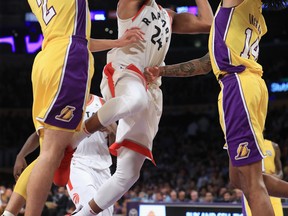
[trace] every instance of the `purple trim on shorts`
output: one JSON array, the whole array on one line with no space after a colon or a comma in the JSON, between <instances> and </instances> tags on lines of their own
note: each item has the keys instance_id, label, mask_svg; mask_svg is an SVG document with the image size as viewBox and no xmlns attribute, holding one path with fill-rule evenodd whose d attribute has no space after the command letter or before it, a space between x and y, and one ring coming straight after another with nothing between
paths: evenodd
<instances>
[{"instance_id":1,"label":"purple trim on shorts","mask_svg":"<svg viewBox=\"0 0 288 216\"><path fill-rule=\"evenodd\" d=\"M68 129L76 129L78 125L82 119L83 108L85 100L85 96L86 92L88 75L89 71L89 56L87 46L87 41L76 37L72 37L72 41L68 51L67 58L66 66L63 70L62 75L62 82L59 83L58 90L58 95L55 95L56 99L50 111L45 120L45 123L58 127Z\"/></svg>"},{"instance_id":2,"label":"purple trim on shorts","mask_svg":"<svg viewBox=\"0 0 288 216\"><path fill-rule=\"evenodd\" d=\"M86 0L77 0L77 6L78 10L77 17L77 22L76 31L75 35L80 36L86 37L86 23L87 17L86 4L87 4Z\"/></svg>"},{"instance_id":3,"label":"purple trim on shorts","mask_svg":"<svg viewBox=\"0 0 288 216\"><path fill-rule=\"evenodd\" d=\"M244 194L243 192L241 200L242 202L241 201L242 208L242 212L243 216L247 216L247 211L245 203Z\"/></svg>"},{"instance_id":4,"label":"purple trim on shorts","mask_svg":"<svg viewBox=\"0 0 288 216\"><path fill-rule=\"evenodd\" d=\"M262 160L262 156L258 150L255 138L252 130L249 123L249 117L246 112L245 106L246 106L241 97L240 85L237 80L237 74L232 74L229 76L227 76L221 79L223 86L223 114L225 123L226 131L226 142L228 145L228 149L231 161L234 166L241 166L253 163L257 161ZM245 152L250 152L246 154Z\"/></svg>"},{"instance_id":5,"label":"purple trim on shorts","mask_svg":"<svg viewBox=\"0 0 288 216\"><path fill-rule=\"evenodd\" d=\"M218 12L215 18L214 29L214 42L213 40L214 46L214 52L215 60L218 66L221 71L225 71L231 73L238 72L236 73L241 72L245 70L245 66L241 65L235 66L231 64L230 59L230 55L229 50L225 42L226 38L225 32L229 29L230 22L230 18L232 17L234 10L234 8L225 8L221 7Z\"/></svg>"}]
</instances>

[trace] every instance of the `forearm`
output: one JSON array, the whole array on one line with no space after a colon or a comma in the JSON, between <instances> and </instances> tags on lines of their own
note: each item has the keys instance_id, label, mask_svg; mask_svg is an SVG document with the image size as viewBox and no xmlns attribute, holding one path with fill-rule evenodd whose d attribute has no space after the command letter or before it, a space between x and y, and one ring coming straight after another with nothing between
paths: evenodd
<instances>
[{"instance_id":1,"label":"forearm","mask_svg":"<svg viewBox=\"0 0 288 216\"><path fill-rule=\"evenodd\" d=\"M117 40L109 39L95 39L91 38L90 41L90 47L89 47L91 52L96 52L103 51L111 49L115 47L118 47L118 40L116 39Z\"/></svg>"},{"instance_id":2,"label":"forearm","mask_svg":"<svg viewBox=\"0 0 288 216\"><path fill-rule=\"evenodd\" d=\"M211 7L208 1L209 0L195 0L198 8L198 18L208 25L211 25L213 21L213 12Z\"/></svg>"},{"instance_id":3,"label":"forearm","mask_svg":"<svg viewBox=\"0 0 288 216\"><path fill-rule=\"evenodd\" d=\"M159 67L159 74L160 76L173 77L189 77L193 76L206 74L210 72L212 68L211 69L211 64L209 54L207 53L206 55L200 58L177 64Z\"/></svg>"},{"instance_id":4,"label":"forearm","mask_svg":"<svg viewBox=\"0 0 288 216\"><path fill-rule=\"evenodd\" d=\"M35 150L36 149L38 148L39 144L39 138L36 132L34 132L34 133L30 135L28 139L27 139L25 143L18 154L17 157L25 157Z\"/></svg>"}]
</instances>

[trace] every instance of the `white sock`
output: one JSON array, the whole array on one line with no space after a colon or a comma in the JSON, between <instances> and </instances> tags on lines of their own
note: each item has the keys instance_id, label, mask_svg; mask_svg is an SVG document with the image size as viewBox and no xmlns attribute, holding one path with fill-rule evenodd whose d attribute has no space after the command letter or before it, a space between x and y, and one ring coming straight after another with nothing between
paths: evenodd
<instances>
[{"instance_id":1,"label":"white sock","mask_svg":"<svg viewBox=\"0 0 288 216\"><path fill-rule=\"evenodd\" d=\"M72 215L75 216L84 216L82 215L89 216L93 216L97 215L91 208L89 204L86 205L79 211L75 214Z\"/></svg>"},{"instance_id":2,"label":"white sock","mask_svg":"<svg viewBox=\"0 0 288 216\"><path fill-rule=\"evenodd\" d=\"M6 210L5 210L1 216L15 216L15 215Z\"/></svg>"}]
</instances>

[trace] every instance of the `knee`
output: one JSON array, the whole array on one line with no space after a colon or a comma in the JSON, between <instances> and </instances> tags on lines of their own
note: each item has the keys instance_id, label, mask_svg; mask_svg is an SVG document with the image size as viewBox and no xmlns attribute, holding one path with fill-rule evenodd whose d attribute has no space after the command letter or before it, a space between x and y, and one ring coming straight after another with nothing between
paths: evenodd
<instances>
[{"instance_id":1,"label":"knee","mask_svg":"<svg viewBox=\"0 0 288 216\"><path fill-rule=\"evenodd\" d=\"M147 94L143 94L140 93L132 95L126 97L125 100L128 107L130 107L130 111L133 113L141 111L147 107L148 105L148 99Z\"/></svg>"},{"instance_id":2,"label":"knee","mask_svg":"<svg viewBox=\"0 0 288 216\"><path fill-rule=\"evenodd\" d=\"M121 173L116 171L114 175L115 179L116 178L119 185L126 188L129 187L130 187L138 180L140 176L140 172Z\"/></svg>"}]
</instances>

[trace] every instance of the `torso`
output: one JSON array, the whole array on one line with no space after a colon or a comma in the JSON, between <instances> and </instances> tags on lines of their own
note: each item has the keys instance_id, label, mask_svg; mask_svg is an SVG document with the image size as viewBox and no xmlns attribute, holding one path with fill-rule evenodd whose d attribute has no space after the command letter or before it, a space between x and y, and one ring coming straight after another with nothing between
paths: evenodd
<instances>
[{"instance_id":1,"label":"torso","mask_svg":"<svg viewBox=\"0 0 288 216\"><path fill-rule=\"evenodd\" d=\"M107 56L107 61L113 63L113 65L120 65L125 67L132 63L141 71L143 71L144 67L151 66L160 65L164 63L164 60L170 44L171 34L172 33L171 26L171 20L169 15L166 10L157 5L154 0L151 0L152 3L143 5L139 10L136 15L127 19L122 19L118 16L118 34L120 38L126 30L132 27L139 27L145 34L145 41L140 44L133 44L125 47L119 48L115 48L110 51ZM121 8L118 8L118 15L121 14ZM138 5L136 8L138 9Z\"/></svg>"},{"instance_id":2,"label":"torso","mask_svg":"<svg viewBox=\"0 0 288 216\"><path fill-rule=\"evenodd\" d=\"M265 34L267 30L264 18L262 14L262 4L261 0L245 0L236 7L225 7L220 5L215 15L214 21L211 28L209 40L209 48L212 67L214 72L217 77L222 73L238 73L247 69L262 76L262 66L257 63L259 52L259 44L261 37Z\"/></svg>"}]
</instances>

